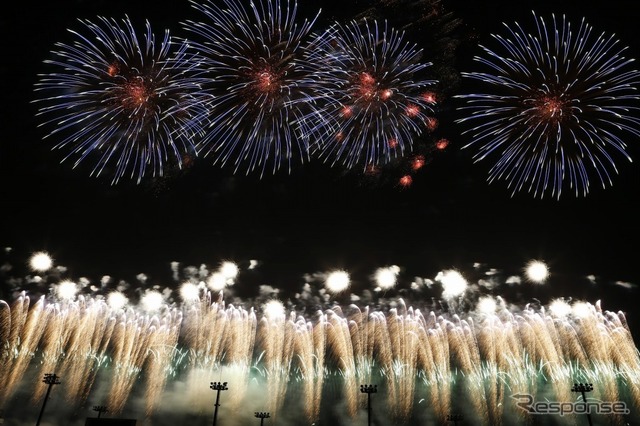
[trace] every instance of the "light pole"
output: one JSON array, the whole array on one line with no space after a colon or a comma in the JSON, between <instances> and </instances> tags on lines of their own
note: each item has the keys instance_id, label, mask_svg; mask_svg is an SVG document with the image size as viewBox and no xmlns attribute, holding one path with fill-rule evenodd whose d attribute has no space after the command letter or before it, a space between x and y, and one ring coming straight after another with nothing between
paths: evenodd
<instances>
[{"instance_id":1,"label":"light pole","mask_svg":"<svg viewBox=\"0 0 640 426\"><path fill-rule=\"evenodd\" d=\"M456 425L458 424L458 421L462 421L463 419L463 415L459 414L450 414L448 415L447 416L447 421L449 422L453 422L455 426Z\"/></svg>"},{"instance_id":2,"label":"light pole","mask_svg":"<svg viewBox=\"0 0 640 426\"><path fill-rule=\"evenodd\" d=\"M228 390L227 383L228 382L211 382L210 387L213 390L217 391L217 393L214 411L213 426L216 426L218 409L219 405L220 391Z\"/></svg>"},{"instance_id":3,"label":"light pole","mask_svg":"<svg viewBox=\"0 0 640 426\"><path fill-rule=\"evenodd\" d=\"M270 413L266 412L255 412L255 417L261 419L261 426L263 426L265 417L266 418L268 418L270 417Z\"/></svg>"},{"instance_id":4,"label":"light pole","mask_svg":"<svg viewBox=\"0 0 640 426\"><path fill-rule=\"evenodd\" d=\"M46 394L39 416L37 420L36 426L39 426L46 406L46 404L53 386L54 385L60 384L59 378L56 374L52 373L48 373L44 375L43 382L47 384L48 388Z\"/></svg>"},{"instance_id":5,"label":"light pole","mask_svg":"<svg viewBox=\"0 0 640 426\"><path fill-rule=\"evenodd\" d=\"M106 413L108 410L106 406L94 406L93 409L94 411L98 412L98 418L100 418L102 413Z\"/></svg>"},{"instance_id":6,"label":"light pole","mask_svg":"<svg viewBox=\"0 0 640 426\"><path fill-rule=\"evenodd\" d=\"M377 385L367 384L369 385L361 385L360 387L360 391L367 394L367 399L368 421L368 426L371 426L371 416L372 412L371 401L371 394L373 393L377 393Z\"/></svg>"},{"instance_id":7,"label":"light pole","mask_svg":"<svg viewBox=\"0 0 640 426\"><path fill-rule=\"evenodd\" d=\"M590 426L592 426L592 422L586 401L586 393L593 391L593 385L590 383L575 383L570 391L574 392L581 393L585 406L585 410L588 420Z\"/></svg>"}]
</instances>

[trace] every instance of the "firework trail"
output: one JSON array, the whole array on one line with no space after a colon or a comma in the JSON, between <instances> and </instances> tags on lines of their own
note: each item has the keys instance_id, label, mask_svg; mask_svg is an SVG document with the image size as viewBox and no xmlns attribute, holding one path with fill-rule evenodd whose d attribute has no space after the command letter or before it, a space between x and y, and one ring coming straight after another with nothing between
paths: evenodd
<instances>
[{"instance_id":1,"label":"firework trail","mask_svg":"<svg viewBox=\"0 0 640 426\"><path fill-rule=\"evenodd\" d=\"M202 393L211 378L229 380L229 390L224 399L225 415L235 416L246 404L259 404L286 423L286 414L299 410L311 423L323 418L323 408L340 402L345 415L355 419L366 407L358 386L362 383L377 383L384 412L376 412L392 424L416 424L425 421L419 404L427 400L430 419L445 423L447 415L466 406L473 410L477 424L494 425L532 422L531 414L514 406L511 395L527 394L559 401L574 401L570 388L576 382L594 383L593 398L601 401L629 401L635 409L640 408L640 358L623 313L603 311L599 303L555 301L547 306L508 307L501 298L484 297L466 312L458 302L455 313L433 311L433 305L407 305L403 299L381 299L374 305L329 305L323 308L295 309L273 299L261 304L247 301L250 308L225 302L219 292L215 298L201 285L194 294L181 290L182 303L118 307L107 304L107 298L84 295L63 299L54 291L51 298L41 297L32 307L24 292L11 304L0 302L2 374L7 378L0 401L4 406L15 398L19 386L34 374L59 371L67 404L76 408L92 398L101 383L108 384L108 407L113 414L125 411L139 389L144 395L144 411L147 419L156 419L175 385L188 402L183 411L196 410L199 416L209 416L212 402ZM438 276L448 301L460 297L470 288L457 271L446 271ZM31 387L34 404L42 399L45 387L39 381ZM625 420L619 415L609 417L615 424ZM251 393L261 387L259 400Z\"/></svg>"},{"instance_id":2,"label":"firework trail","mask_svg":"<svg viewBox=\"0 0 640 426\"><path fill-rule=\"evenodd\" d=\"M318 15L312 19L298 22L298 7L295 0L262 0L248 3L235 0L224 0L222 8L209 0L203 2L192 2L193 7L205 16L203 21L187 21L182 25L191 36L190 45L200 58L197 66L208 80L201 91L211 96L204 119L207 126L206 133L198 145L198 151L222 165L233 163L234 171L244 168L247 173L256 170L262 175L270 167L274 173L284 165L288 170L296 159L303 163L308 157L308 135L295 131L291 123L302 116L316 83L306 78L302 42L309 33Z\"/></svg>"},{"instance_id":3,"label":"firework trail","mask_svg":"<svg viewBox=\"0 0 640 426\"><path fill-rule=\"evenodd\" d=\"M527 191L538 197L549 195L558 199L567 187L577 196L586 196L593 181L605 188L612 184L612 175L617 174L616 157L631 159L626 151L626 139L640 137L640 121L637 117L639 95L640 73L631 67L633 60L624 56L625 49L613 35L596 34L585 20L576 28L564 17L546 20L532 13L536 24L533 33L517 24L510 26L505 24L505 35L496 34L492 37L497 43L495 48L482 46L483 54L474 59L488 70L463 73L463 77L479 83L487 91L457 96L467 102L461 109L467 116L457 121L472 126L464 132L472 135L472 141L464 147L473 147L475 161L490 160L495 162L489 172L488 181L505 180L512 192Z\"/></svg>"},{"instance_id":4,"label":"firework trail","mask_svg":"<svg viewBox=\"0 0 640 426\"><path fill-rule=\"evenodd\" d=\"M449 108L448 103L451 94L459 91L460 76L454 65L457 59L455 54L459 43L461 20L445 9L440 0L386 0L373 2L352 20L365 26L367 22L385 23L388 28L394 28L406 40L418 40L422 51L428 52L428 58L431 64L427 69L431 83L427 95L431 107L436 115ZM449 126L441 126L435 116L429 115L426 121L426 129L420 136L414 134L411 143L411 152L391 157L376 164L368 164L363 173L361 168L336 170L342 174L356 176L358 183L378 187L383 186L392 186L402 190L412 186L417 176L449 146L448 131ZM320 75L320 86L324 83L323 73L332 68L323 64L314 75ZM339 28L335 26L318 39L330 40L337 36L332 33ZM318 47L312 46L308 50L313 53ZM315 58L314 62L322 62L323 58Z\"/></svg>"},{"instance_id":5,"label":"firework trail","mask_svg":"<svg viewBox=\"0 0 640 426\"><path fill-rule=\"evenodd\" d=\"M187 58L186 45L173 43L167 30L158 44L147 21L144 36L139 36L128 17L121 21L100 17L97 23L81 19L82 30L70 30L75 40L71 44L57 43L51 59L44 62L53 69L50 73L40 75L34 89L40 97L35 101L39 106L38 117L44 120L41 126L53 126L53 130L45 137L59 139L53 148L66 151L63 161L73 158L73 167L92 162L90 175L109 175L113 185L126 176L139 182L145 175L160 176L169 168L182 168L185 159L195 154L191 139L200 132L196 117L202 116L203 94L199 91L200 83L190 68L196 62Z\"/></svg>"},{"instance_id":6,"label":"firework trail","mask_svg":"<svg viewBox=\"0 0 640 426\"><path fill-rule=\"evenodd\" d=\"M307 49L309 62L315 66L322 82L316 89L314 110L305 116L302 123L313 136L314 144L311 151L325 161L349 168L358 167L362 170L386 164L393 159L411 152L413 140L428 129L436 97L430 89L436 82L420 77L431 64L421 61L422 51L405 40L402 33L376 21L351 22L345 25L336 24L329 30L318 35L311 41L312 48Z\"/></svg>"}]
</instances>

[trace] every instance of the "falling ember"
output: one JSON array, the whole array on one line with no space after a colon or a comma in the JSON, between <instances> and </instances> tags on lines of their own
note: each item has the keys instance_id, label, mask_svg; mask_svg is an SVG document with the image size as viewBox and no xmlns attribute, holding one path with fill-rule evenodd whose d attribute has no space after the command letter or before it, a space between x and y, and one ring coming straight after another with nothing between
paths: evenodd
<instances>
[{"instance_id":1,"label":"falling ember","mask_svg":"<svg viewBox=\"0 0 640 426\"><path fill-rule=\"evenodd\" d=\"M402 187L407 188L411 186L413 182L413 178L409 175L403 175L399 180L399 185Z\"/></svg>"},{"instance_id":2,"label":"falling ember","mask_svg":"<svg viewBox=\"0 0 640 426\"><path fill-rule=\"evenodd\" d=\"M360 81L362 85L366 85L371 86L375 84L375 79L370 73L364 72L360 74Z\"/></svg>"},{"instance_id":3,"label":"falling ember","mask_svg":"<svg viewBox=\"0 0 640 426\"><path fill-rule=\"evenodd\" d=\"M379 174L380 174L381 170L380 169L377 165L373 164L368 164L365 169L365 174L371 176L375 176Z\"/></svg>"},{"instance_id":4,"label":"falling ember","mask_svg":"<svg viewBox=\"0 0 640 426\"><path fill-rule=\"evenodd\" d=\"M437 119L432 117L427 117L425 120L425 124L427 128L429 131L433 131L437 128L439 123Z\"/></svg>"},{"instance_id":5,"label":"falling ember","mask_svg":"<svg viewBox=\"0 0 640 426\"><path fill-rule=\"evenodd\" d=\"M439 150L443 150L447 148L449 144L449 140L444 138L440 138L436 143L436 148Z\"/></svg>"},{"instance_id":6,"label":"falling ember","mask_svg":"<svg viewBox=\"0 0 640 426\"><path fill-rule=\"evenodd\" d=\"M412 159L411 166L412 170L416 171L422 168L426 164L425 161L426 161L424 156L422 155L417 155Z\"/></svg>"},{"instance_id":7,"label":"falling ember","mask_svg":"<svg viewBox=\"0 0 640 426\"><path fill-rule=\"evenodd\" d=\"M120 67L117 63L113 63L109 65L107 69L107 73L110 77L114 77L118 75L120 72Z\"/></svg>"},{"instance_id":8,"label":"falling ember","mask_svg":"<svg viewBox=\"0 0 640 426\"><path fill-rule=\"evenodd\" d=\"M388 144L389 148L393 149L397 147L398 147L398 140L395 138L390 138L388 142Z\"/></svg>"},{"instance_id":9,"label":"falling ember","mask_svg":"<svg viewBox=\"0 0 640 426\"><path fill-rule=\"evenodd\" d=\"M433 92L426 92L422 95L422 99L426 102L431 104L435 104L437 101L437 97L435 93Z\"/></svg>"},{"instance_id":10,"label":"falling ember","mask_svg":"<svg viewBox=\"0 0 640 426\"><path fill-rule=\"evenodd\" d=\"M420 107L414 104L408 104L405 110L407 116L411 118L415 118L416 117L420 114Z\"/></svg>"},{"instance_id":11,"label":"falling ember","mask_svg":"<svg viewBox=\"0 0 640 426\"><path fill-rule=\"evenodd\" d=\"M348 106L344 106L341 110L341 116L345 118L350 118L353 114L353 110L352 108Z\"/></svg>"}]
</instances>

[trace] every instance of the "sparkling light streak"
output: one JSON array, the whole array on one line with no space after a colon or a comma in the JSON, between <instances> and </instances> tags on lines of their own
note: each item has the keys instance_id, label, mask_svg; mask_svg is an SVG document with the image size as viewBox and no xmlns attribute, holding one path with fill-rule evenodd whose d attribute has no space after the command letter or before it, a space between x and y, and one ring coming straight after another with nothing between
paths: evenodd
<instances>
[{"instance_id":1,"label":"sparkling light streak","mask_svg":"<svg viewBox=\"0 0 640 426\"><path fill-rule=\"evenodd\" d=\"M638 113L640 106L640 72L632 67L634 60L624 56L626 50L613 34L597 34L584 19L575 27L565 16L545 19L533 13L535 25L532 29L519 23L505 24L504 33L492 35L495 47L481 46L483 53L475 58L484 71L464 72L463 77L482 86L476 93L458 95L467 103L461 109L466 115L457 121L472 126L464 132L472 137L466 148L473 148L475 161L492 161L493 165L489 171L488 182L505 181L513 194L525 190L536 197L550 196L559 199L564 190L569 190L577 197L587 195L593 183L605 188L613 183L612 176L618 173L616 158L631 159L627 151L627 144L640 138L640 119Z\"/></svg>"},{"instance_id":2,"label":"sparkling light streak","mask_svg":"<svg viewBox=\"0 0 640 426\"><path fill-rule=\"evenodd\" d=\"M274 173L283 167L290 171L293 162L305 162L309 157L307 134L296 130L291 124L301 116L311 97L314 83L307 83L301 43L309 33L318 15L309 20L299 18L296 0L260 0L249 2L235 0L209 1L190 2L201 15L202 20L188 20L182 25L190 35L189 43L198 60L197 67L208 80L201 92L212 97L203 118L207 128L198 144L198 151L205 157L213 159L214 164L231 164L235 173L241 169L247 172L257 171L261 176L268 170Z\"/></svg>"},{"instance_id":3,"label":"sparkling light streak","mask_svg":"<svg viewBox=\"0 0 640 426\"><path fill-rule=\"evenodd\" d=\"M594 398L605 401L623 401L632 405L640 403L640 358L623 313L604 311L599 304L580 300L555 299L547 306L535 302L521 307L496 295L478 294L480 285L485 292L496 287L483 284L486 274L472 285L457 270L449 269L436 274L442 306L419 294L434 283L427 279L417 280L411 290L417 296L411 300L398 297L397 282L387 290L389 297L378 291L375 302L337 304L332 296L319 303L312 294L285 301L272 296L262 299L225 301L221 291L214 295L201 284L181 278L175 290L180 300L148 288L135 303L125 303L123 294L114 292L123 302L117 305L99 295L77 293L72 299L54 292L33 302L24 291L11 303L0 301L0 373L6 379L0 391L0 403L5 405L31 386L33 401L40 401L46 389L37 381L31 384L29 377L48 371L59 371L70 411L108 395L106 402L114 416L138 406L150 422L161 423L168 417L209 414L211 399L200 397L211 379L228 381L231 390L221 412L227 420L240 425L242 407L258 403L283 423L303 418L311 424L336 414L349 424L358 422L363 410L357 387L361 383L379 384L378 415L387 424L414 425L431 418L443 423L450 412L471 406L477 415L476 423L487 426L531 421L528 414L516 408L509 396L520 392L556 400L569 400L572 382L594 382ZM379 288L381 275L396 275L399 266L379 268L370 276L372 287ZM316 287L317 295L328 295L321 283L308 280L304 287ZM343 285L348 279L347 271L336 271ZM322 408L334 407L331 415Z\"/></svg>"},{"instance_id":4,"label":"sparkling light streak","mask_svg":"<svg viewBox=\"0 0 640 426\"><path fill-rule=\"evenodd\" d=\"M424 76L431 63L422 60L423 53L419 47L406 40L403 33L381 22L374 21L352 22L345 24L337 24L314 39L308 51L309 62L314 65L321 84L316 86L314 109L299 123L309 129L316 143L311 146L312 153L328 163L350 169L355 167L365 171L373 166L383 165L412 152L413 140L430 129L435 96L424 96L426 90L437 82Z\"/></svg>"},{"instance_id":5,"label":"sparkling light streak","mask_svg":"<svg viewBox=\"0 0 640 426\"><path fill-rule=\"evenodd\" d=\"M186 46L172 40L167 30L158 43L147 21L145 33L140 36L129 19L118 20L99 17L99 21L79 20L80 29L70 31L74 38L71 44L57 43L53 59L44 62L52 71L40 75L35 89L39 97L36 102L39 106L38 118L42 121L41 126L53 128L45 138L55 141L54 149L66 152L62 161L73 160L73 167L88 164L93 176L106 176L114 184L124 178L130 178L139 183L145 176L162 177L167 169L184 167L184 159L196 154L192 141L200 129L197 118L201 116L205 98L199 90L201 81L191 73L191 67L196 62L186 59Z\"/></svg>"}]
</instances>

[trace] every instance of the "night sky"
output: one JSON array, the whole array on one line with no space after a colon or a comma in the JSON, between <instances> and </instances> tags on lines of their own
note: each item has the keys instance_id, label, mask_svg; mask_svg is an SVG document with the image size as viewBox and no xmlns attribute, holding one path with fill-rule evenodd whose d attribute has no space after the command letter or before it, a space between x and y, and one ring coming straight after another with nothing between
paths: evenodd
<instances>
[{"instance_id":1,"label":"night sky","mask_svg":"<svg viewBox=\"0 0 640 426\"><path fill-rule=\"evenodd\" d=\"M131 279L140 271L150 275L152 283L161 283L169 273L168 262L179 261L187 264L214 263L227 259L242 263L255 258L263 264L259 282L295 291L303 273L343 268L353 274L354 285L367 286L367 277L378 267L393 264L401 266L406 281L415 276L433 276L444 268L470 268L475 261L518 275L529 259L545 260L551 269L550 294L603 299L607 309L624 309L633 321L636 292L611 284L617 281L639 284L640 276L637 264L640 208L640 140L627 140L633 164L620 160L613 186L604 190L594 185L587 197L576 198L568 192L560 200L535 198L525 192L512 195L503 182L486 183L488 163L473 164L472 151L460 149L469 139L452 120L459 117L459 101L449 98L442 103L440 133L452 142L445 151L434 153L426 167L416 173L411 188L397 186L398 170L391 169L375 180L315 162L260 179L256 173L245 176L210 164L206 159L198 159L186 170L171 172L165 178L147 179L139 185L127 180L113 187L108 180L89 177L82 167L72 171L70 163L59 163L63 153L50 151L54 140L41 140L45 132L36 125L33 87L55 41L65 40L79 18L128 16L136 23L148 19L157 32L169 27L173 35L181 35L180 21L197 15L186 1L65 1L43 3L17 2L0 19L3 46L0 64L3 84L0 197L4 214L1 222L0 245L14 248L9 258L20 269L32 251L46 250L74 276L99 276L106 274ZM502 30L501 21L531 23L531 9L544 16L565 13L577 23L584 15L597 31L614 32L629 47L628 56L640 57L635 13L621 0L587 6L577 1L552 2L553 6L537 1L512 2L495 0L484 2L442 2L462 23L455 34L460 40L455 67L459 71L471 70L477 43L487 41L490 32ZM355 15L369 7L369 2L323 2L319 24ZM601 278L595 288L586 281L587 274ZM455 89L459 94L468 88L465 81ZM303 10L316 10L305 3Z\"/></svg>"},{"instance_id":2,"label":"night sky","mask_svg":"<svg viewBox=\"0 0 640 426\"><path fill-rule=\"evenodd\" d=\"M566 191L560 199L537 198L524 191L513 195L503 180L488 184L486 178L492 162L473 163L473 149L462 149L471 139L455 121L463 116L462 101L452 96L472 91L475 85L458 77L460 72L476 70L473 56L482 53L477 44L489 42L490 33L503 31L503 22L532 25L531 10L546 18L565 14L577 25L584 16L597 33L614 33L628 49L626 56L640 59L639 14L627 0L601 2L512 0L442 0L443 7L461 22L451 35L458 44L449 67L453 72L437 114L440 123L436 135L450 141L446 150L429 152L426 166L412 174L413 184L405 188L397 180L407 172L407 162L399 159L375 177L314 161L271 175L234 173L231 168L211 164L211 159L195 159L182 170L171 169L161 178L146 177L140 184L126 179L113 186L109 177L90 178L87 165L72 169L72 161L60 163L64 153L51 150L56 138L43 139L47 131L39 127L34 89L55 42L69 40L68 28L79 29L78 19L94 20L98 15L120 19L128 15L141 31L147 18L157 35L168 28L173 36L185 36L180 23L200 16L186 0L60 0L48 2L25 0L5 5L0 18L0 81L2 85L0 155L0 248L11 248L0 253L0 278L30 275L28 261L30 254L46 250L69 278L87 277L95 284L104 274L142 286L136 276L146 274L145 288L176 286L169 264L215 266L229 259L242 268L233 295L252 301L262 284L278 288L282 298L295 298L305 280L305 275L341 269L350 272L354 295L372 287L371 275L380 267L397 265L401 268L398 287L405 295L416 277L433 279L441 271L455 268L471 281L486 278L482 272L495 268L503 278L522 274L527 262L535 259L547 262L551 275L543 287L524 281L519 286L505 285L493 291L518 307L530 302L548 303L559 297L602 302L603 310L624 311L636 342L640 339L638 243L640 239L640 137L628 136L625 140L632 163L617 157L618 174L606 190L594 184L585 198ZM377 3L373 0L300 0L300 15L310 17L322 6L316 28L366 12ZM0 300L13 297L5 280L0 288ZM419 45L428 44L416 29L408 38ZM406 23L408 17L397 9L388 19ZM257 270L247 270L251 259L260 262Z\"/></svg>"}]
</instances>

